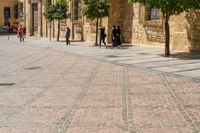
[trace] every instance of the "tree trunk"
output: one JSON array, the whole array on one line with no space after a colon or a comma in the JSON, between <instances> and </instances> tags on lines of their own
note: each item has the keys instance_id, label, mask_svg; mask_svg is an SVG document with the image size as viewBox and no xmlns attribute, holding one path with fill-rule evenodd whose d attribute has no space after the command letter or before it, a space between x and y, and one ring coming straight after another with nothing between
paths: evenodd
<instances>
[{"instance_id":1,"label":"tree trunk","mask_svg":"<svg viewBox=\"0 0 200 133\"><path fill-rule=\"evenodd\" d=\"M95 46L98 46L98 19L97 17L96 24L96 35Z\"/></svg>"},{"instance_id":2,"label":"tree trunk","mask_svg":"<svg viewBox=\"0 0 200 133\"><path fill-rule=\"evenodd\" d=\"M51 25L52 21L50 21L50 25L49 29L50 33L50 42L51 40Z\"/></svg>"},{"instance_id":3,"label":"tree trunk","mask_svg":"<svg viewBox=\"0 0 200 133\"><path fill-rule=\"evenodd\" d=\"M169 16L166 15L165 19L164 17L164 26L165 30L164 28L165 32L165 55L168 56L170 55L170 35L169 22Z\"/></svg>"},{"instance_id":4,"label":"tree trunk","mask_svg":"<svg viewBox=\"0 0 200 133\"><path fill-rule=\"evenodd\" d=\"M48 36L48 22L46 20L46 39Z\"/></svg>"},{"instance_id":5,"label":"tree trunk","mask_svg":"<svg viewBox=\"0 0 200 133\"><path fill-rule=\"evenodd\" d=\"M59 41L60 33L60 20L58 20L58 30L57 41Z\"/></svg>"},{"instance_id":6,"label":"tree trunk","mask_svg":"<svg viewBox=\"0 0 200 133\"><path fill-rule=\"evenodd\" d=\"M55 20L53 20L53 38L55 38Z\"/></svg>"}]
</instances>

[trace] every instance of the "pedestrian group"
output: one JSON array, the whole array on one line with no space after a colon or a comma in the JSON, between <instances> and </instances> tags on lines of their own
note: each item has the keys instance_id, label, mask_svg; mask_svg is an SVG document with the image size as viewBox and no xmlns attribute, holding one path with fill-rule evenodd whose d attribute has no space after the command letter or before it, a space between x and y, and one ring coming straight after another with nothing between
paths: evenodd
<instances>
[{"instance_id":1,"label":"pedestrian group","mask_svg":"<svg viewBox=\"0 0 200 133\"><path fill-rule=\"evenodd\" d=\"M112 27L112 37L111 35L112 43L111 48L115 47L117 48L121 48L122 46L121 40L120 38L121 34L121 30L119 24L117 27L115 26ZM105 40L105 39L107 35L105 33L105 27L101 27L100 29L99 27L100 32L99 47L100 49L101 47L101 43L102 41L105 47L106 49L107 47ZM17 37L19 37L20 41L20 42L24 41L24 36L26 33L26 28L22 25L20 25L17 31ZM64 36L66 40L66 45L70 45L70 39L69 41L71 31L69 27L68 27L65 29Z\"/></svg>"},{"instance_id":2,"label":"pedestrian group","mask_svg":"<svg viewBox=\"0 0 200 133\"><path fill-rule=\"evenodd\" d=\"M121 43L122 45L120 37L121 35L121 30L119 24L116 29L116 26L113 26L112 29L112 37L111 35L112 40L112 44L111 48L116 47L117 48L121 48ZM101 48L101 43L102 41L107 49L107 46L105 42L106 35L105 32L105 27L103 27L99 29L100 31L100 37L99 48Z\"/></svg>"}]
</instances>

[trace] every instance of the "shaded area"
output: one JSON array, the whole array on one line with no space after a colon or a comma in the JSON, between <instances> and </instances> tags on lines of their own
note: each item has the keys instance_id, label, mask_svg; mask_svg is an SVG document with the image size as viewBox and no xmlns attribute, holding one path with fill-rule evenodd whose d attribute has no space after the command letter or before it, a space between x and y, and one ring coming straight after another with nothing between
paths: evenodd
<instances>
[{"instance_id":1,"label":"shaded area","mask_svg":"<svg viewBox=\"0 0 200 133\"><path fill-rule=\"evenodd\" d=\"M16 83L0 83L0 86L12 86Z\"/></svg>"},{"instance_id":2,"label":"shaded area","mask_svg":"<svg viewBox=\"0 0 200 133\"><path fill-rule=\"evenodd\" d=\"M200 53L198 52L179 52L177 53L172 53L169 57L173 58L177 58L183 60L199 59L200 59ZM167 56L164 55L159 55L165 57Z\"/></svg>"}]
</instances>

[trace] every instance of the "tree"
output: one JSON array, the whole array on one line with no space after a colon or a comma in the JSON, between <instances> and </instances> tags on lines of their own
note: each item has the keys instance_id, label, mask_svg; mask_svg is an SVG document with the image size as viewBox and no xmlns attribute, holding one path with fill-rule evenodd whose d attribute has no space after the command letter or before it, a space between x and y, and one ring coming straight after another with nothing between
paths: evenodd
<instances>
[{"instance_id":1,"label":"tree","mask_svg":"<svg viewBox=\"0 0 200 133\"><path fill-rule=\"evenodd\" d=\"M128 0L129 2L136 3L140 3L144 5L145 6L149 6L151 8L155 8L160 9L163 15L163 19L165 35L165 55L168 56L170 55L170 35L169 20L172 15L177 15L185 11L188 11L190 9L200 9L200 0Z\"/></svg>"},{"instance_id":2,"label":"tree","mask_svg":"<svg viewBox=\"0 0 200 133\"><path fill-rule=\"evenodd\" d=\"M95 46L99 45L98 44L97 42L98 38L98 22L99 18L101 18L105 17L109 15L109 0L82 0L84 1L83 14L88 18L92 20L96 19L96 35Z\"/></svg>"},{"instance_id":3,"label":"tree","mask_svg":"<svg viewBox=\"0 0 200 133\"><path fill-rule=\"evenodd\" d=\"M56 9L55 5L49 5L43 15L45 16L48 21L49 19L50 25L50 42L51 40L51 29L52 21L54 20L53 15L55 12L55 7Z\"/></svg>"},{"instance_id":4,"label":"tree","mask_svg":"<svg viewBox=\"0 0 200 133\"><path fill-rule=\"evenodd\" d=\"M52 18L58 20L58 30L57 41L59 41L60 33L60 20L62 20L68 18L69 15L67 14L68 8L67 1L65 0L56 0L55 8L55 12L54 12L52 17L54 17Z\"/></svg>"},{"instance_id":5,"label":"tree","mask_svg":"<svg viewBox=\"0 0 200 133\"><path fill-rule=\"evenodd\" d=\"M69 15L67 14L68 8L67 1L65 0L56 0L56 4L54 5L49 5L46 10L44 14L46 17L50 22L50 41L51 39L51 24L53 20L58 20L58 28L57 41L59 41L60 33L60 20L62 20L68 18Z\"/></svg>"}]
</instances>

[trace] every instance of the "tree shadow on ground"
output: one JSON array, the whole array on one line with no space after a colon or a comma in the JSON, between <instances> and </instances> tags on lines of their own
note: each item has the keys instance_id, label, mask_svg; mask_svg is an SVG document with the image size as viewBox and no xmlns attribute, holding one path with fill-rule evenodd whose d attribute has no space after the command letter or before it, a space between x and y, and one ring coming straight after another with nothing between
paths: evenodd
<instances>
[{"instance_id":1,"label":"tree shadow on ground","mask_svg":"<svg viewBox=\"0 0 200 133\"><path fill-rule=\"evenodd\" d=\"M122 46L118 48L119 50L122 49L120 50L129 49L131 47L137 47L135 45L127 44L122 44ZM117 49L117 47L112 47L111 45L107 45L107 48L110 49Z\"/></svg>"},{"instance_id":2,"label":"tree shadow on ground","mask_svg":"<svg viewBox=\"0 0 200 133\"><path fill-rule=\"evenodd\" d=\"M85 41L79 40L70 40L70 42L83 42ZM60 40L57 42L66 42L66 40Z\"/></svg>"},{"instance_id":3,"label":"tree shadow on ground","mask_svg":"<svg viewBox=\"0 0 200 133\"><path fill-rule=\"evenodd\" d=\"M195 60L193 59L198 60L200 59L200 52L178 52L170 54L169 58L177 58L183 60ZM166 57L165 55L161 55L161 56Z\"/></svg>"}]
</instances>

